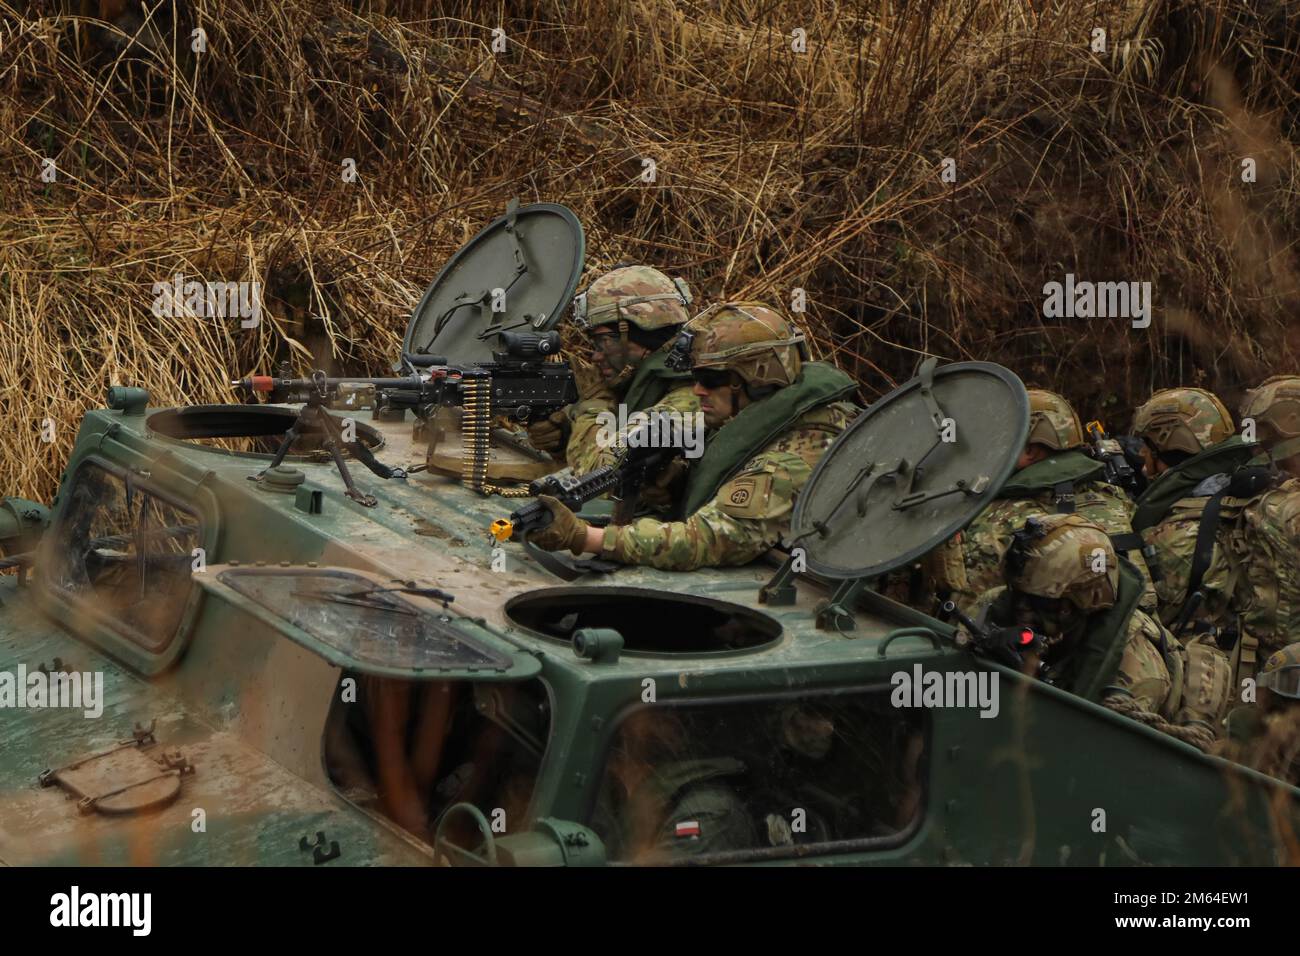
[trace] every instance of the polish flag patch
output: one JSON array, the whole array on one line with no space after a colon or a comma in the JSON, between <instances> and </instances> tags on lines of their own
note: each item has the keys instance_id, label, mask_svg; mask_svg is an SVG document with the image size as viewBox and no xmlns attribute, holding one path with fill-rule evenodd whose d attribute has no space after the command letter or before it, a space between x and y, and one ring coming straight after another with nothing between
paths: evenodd
<instances>
[{"instance_id":1,"label":"polish flag patch","mask_svg":"<svg viewBox=\"0 0 1300 956\"><path fill-rule=\"evenodd\" d=\"M675 824L675 834L677 838L699 838L701 834L700 825L698 821L686 821Z\"/></svg>"}]
</instances>

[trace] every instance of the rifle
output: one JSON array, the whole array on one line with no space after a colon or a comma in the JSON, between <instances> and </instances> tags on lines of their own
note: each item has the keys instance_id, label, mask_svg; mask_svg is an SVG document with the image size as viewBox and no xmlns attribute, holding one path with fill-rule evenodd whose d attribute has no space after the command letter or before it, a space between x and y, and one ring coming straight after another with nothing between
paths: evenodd
<instances>
[{"instance_id":1,"label":"rifle","mask_svg":"<svg viewBox=\"0 0 1300 956\"><path fill-rule=\"evenodd\" d=\"M1085 430L1091 441L1089 455L1103 464L1105 481L1122 489L1132 496L1139 495L1147 483L1141 453L1142 441L1132 436L1124 436L1118 439L1109 437L1100 421L1095 420L1088 423Z\"/></svg>"},{"instance_id":2,"label":"rifle","mask_svg":"<svg viewBox=\"0 0 1300 956\"><path fill-rule=\"evenodd\" d=\"M530 482L529 493L534 496L547 495L554 497L575 512L584 504L608 492L619 502L615 515L615 523L625 523L634 513L641 490L649 480L686 451L683 447L652 444L653 436L667 433L671 419L667 412L660 411L626 435L626 448L614 464L603 466L583 476L548 475ZM508 518L495 520L490 527L490 534L499 542L515 539L526 540L531 533L547 526L551 520L551 513L542 502L533 501L512 513Z\"/></svg>"},{"instance_id":3,"label":"rifle","mask_svg":"<svg viewBox=\"0 0 1300 956\"><path fill-rule=\"evenodd\" d=\"M1044 647L1043 638L1033 629L1026 626L996 627L983 627L959 609L954 601L948 598L941 606L941 613L945 618L954 615L971 635L975 651L1015 670L1021 670L1025 653L1041 654Z\"/></svg>"},{"instance_id":4,"label":"rifle","mask_svg":"<svg viewBox=\"0 0 1300 956\"><path fill-rule=\"evenodd\" d=\"M345 448L375 475L385 479L408 477L404 469L384 467L361 441L345 441L339 424L325 409L332 401L363 388L372 388L376 395L375 417L383 419L389 411L403 414L408 407L424 420L439 405L458 406L466 409L466 445L484 455L493 413L501 411L524 423L535 415L545 415L578 400L572 369L566 363L549 360L560 348L559 332L544 332L499 332L502 349L493 353L493 362L451 367L443 356L403 354L402 361L410 373L400 377L328 377L319 369L309 378L255 376L231 382L236 389L264 393L281 402L304 403L296 420L287 432L268 468L253 478L260 481L267 471L280 465L293 442L307 430L319 433L345 484L347 496L366 507L376 506L377 499L356 489L340 451Z\"/></svg>"}]
</instances>

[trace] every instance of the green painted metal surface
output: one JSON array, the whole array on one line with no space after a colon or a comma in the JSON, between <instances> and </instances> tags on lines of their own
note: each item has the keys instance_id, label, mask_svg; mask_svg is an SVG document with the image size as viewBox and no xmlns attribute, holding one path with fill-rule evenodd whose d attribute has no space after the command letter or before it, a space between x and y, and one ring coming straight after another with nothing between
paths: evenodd
<instances>
[{"instance_id":1,"label":"green painted metal surface","mask_svg":"<svg viewBox=\"0 0 1300 956\"><path fill-rule=\"evenodd\" d=\"M817 630L814 612L830 591L803 575L793 605L769 608L757 599L776 564L679 574L632 568L567 586L578 617L568 628L617 626L625 641L617 660L580 658L542 611L537 597L563 585L511 544L495 556L487 527L514 507L507 499L478 497L449 480L423 473L387 483L362 471L356 481L380 501L373 509L348 500L334 466L298 457L285 464L304 473L303 486L321 492L319 514L300 508L301 495L266 491L248 479L268 460L154 434L146 412L91 411L82 425L37 563L24 587L11 577L0 583L0 673L43 664L103 674L103 714L92 719L70 708L0 710L0 861L9 864L165 864L384 865L433 862L430 844L403 831L374 803L336 782L326 753L351 681L406 681L408 687L474 686L477 713L492 711L482 674L412 667L406 658L359 655L352 644L321 640L291 623L292 609L258 604L219 579L231 567L295 573L344 568L375 585L435 587L455 597L447 610L436 598L404 593L403 606L443 616L511 663L492 685L506 692L541 682L544 715L527 727L507 709L500 721L518 741L544 724L537 765L524 803L496 834L498 861L558 865L603 860L590 832L612 748L640 712L692 714L749 700L777 710L786 702L888 693L899 671L998 673L1000 715L986 720L976 708L927 709L919 718L916 810L892 834L718 856L714 862L857 864L1265 864L1278 862L1296 825L1299 791L1196 750L1058 690L974 658L950 644L950 628L866 591L846 634ZM174 631L152 648L116 628L111 609L72 597L41 572L66 541L78 470L87 466L129 477L133 496L156 495L195 517L202 554ZM159 749L178 748L194 767L174 803L134 817L83 814L61 789L37 785L40 773L111 746L152 722ZM424 446L411 440L411 423L368 422L383 435L382 462L410 467L423 461ZM316 832L339 844L339 857L316 864ZM1106 810L1105 832L1094 827L1096 809Z\"/></svg>"}]
</instances>

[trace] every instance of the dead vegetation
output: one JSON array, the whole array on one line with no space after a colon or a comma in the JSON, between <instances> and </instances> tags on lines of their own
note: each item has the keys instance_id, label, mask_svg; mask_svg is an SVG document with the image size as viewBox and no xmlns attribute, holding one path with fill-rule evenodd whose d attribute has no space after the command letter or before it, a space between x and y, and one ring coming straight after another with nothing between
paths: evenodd
<instances>
[{"instance_id":1,"label":"dead vegetation","mask_svg":"<svg viewBox=\"0 0 1300 956\"><path fill-rule=\"evenodd\" d=\"M0 399L9 451L0 464L0 488L48 500L83 408L102 404L109 383L147 385L157 404L231 400L226 381L287 357L301 370L385 371L420 292L453 250L514 197L567 203L587 226L589 269L643 260L688 277L701 299L766 296L789 307L795 287L807 290L805 323L823 351L857 374L869 399L907 377L923 354L997 360L1119 426L1151 388L1183 382L1219 389L1229 399L1265 374L1297 370L1297 107L1300 0L631 0L408 0L350 4L294 0L0 1ZM1143 332L1121 319L1044 319L1042 285L1069 274L1098 281L1152 281L1155 322ZM152 284L185 278L262 282L262 324L249 331L234 320L154 316ZM39 441L45 417L59 429L53 446ZM955 159L956 183L940 181L943 158ZM493 52L493 27L505 29L506 51ZM643 182L644 158L656 162L656 182ZM1243 160L1254 159L1256 181L1242 182ZM1106 51L1093 50L1095 28L1106 30ZM41 179L44 159L55 160L55 181ZM341 175L345 158L356 160L357 180ZM205 32L207 51L193 51L195 28Z\"/></svg>"}]
</instances>

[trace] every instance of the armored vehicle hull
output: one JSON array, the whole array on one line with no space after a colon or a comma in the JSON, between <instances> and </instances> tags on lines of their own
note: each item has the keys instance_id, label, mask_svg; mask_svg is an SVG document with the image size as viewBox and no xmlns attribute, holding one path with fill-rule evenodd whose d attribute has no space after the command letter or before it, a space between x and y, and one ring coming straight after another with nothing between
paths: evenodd
<instances>
[{"instance_id":1,"label":"armored vehicle hull","mask_svg":"<svg viewBox=\"0 0 1300 956\"><path fill-rule=\"evenodd\" d=\"M485 529L511 505L422 470L388 482L363 474L374 508L349 498L334 464L301 454L255 482L270 453L222 449L212 436L275 435L285 419L267 406L155 410L130 403L86 414L38 551L0 585L0 674L14 674L14 700L0 699L0 860L7 864L177 864L396 865L450 862L540 866L618 863L1021 864L1275 864L1292 844L1300 792L955 647L949 626L863 589L836 630L818 629L815 611L832 589L812 574L797 575L793 603L773 607L758 599L777 562L680 574L633 567L562 583L515 545L493 543ZM385 464L414 469L426 456L409 422L372 421L359 412L356 423ZM33 696L42 673L103 676L100 701ZM931 706L927 686L968 691L964 706Z\"/></svg>"}]
</instances>

